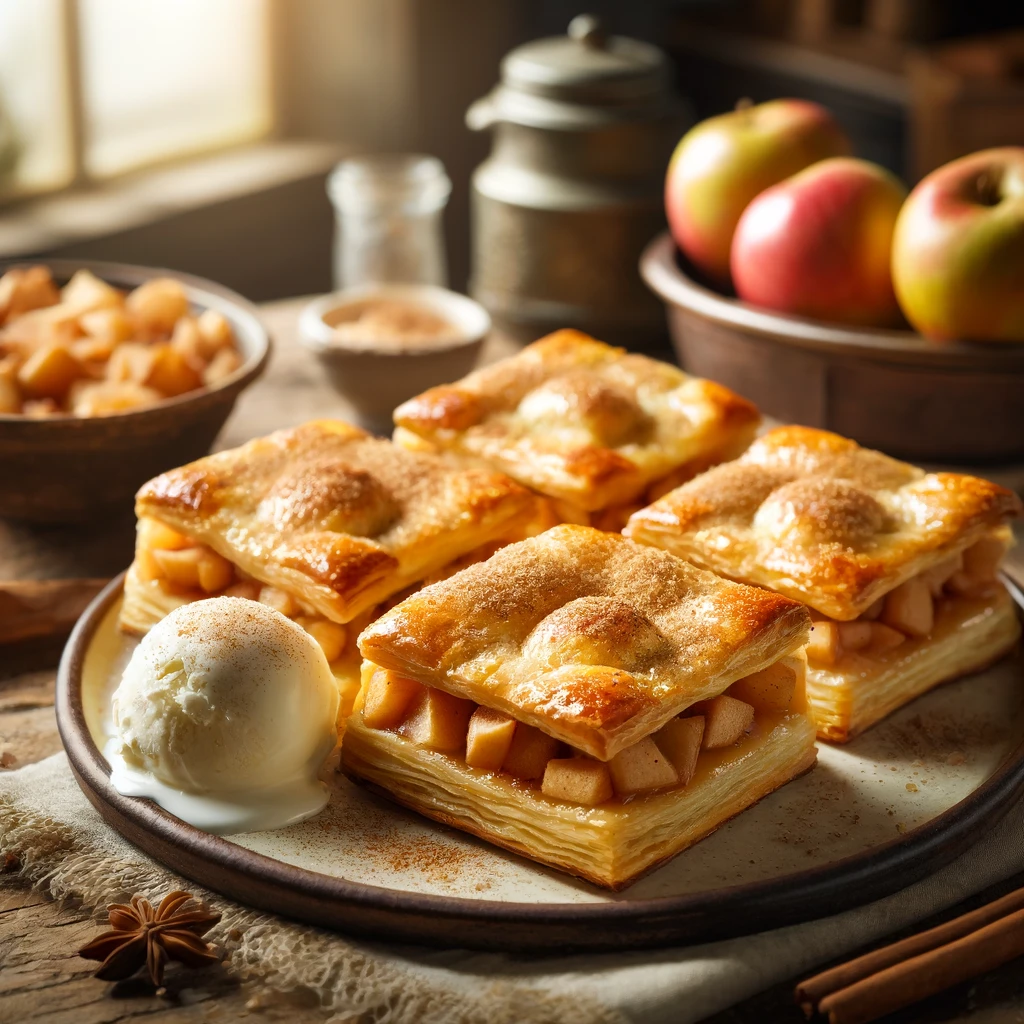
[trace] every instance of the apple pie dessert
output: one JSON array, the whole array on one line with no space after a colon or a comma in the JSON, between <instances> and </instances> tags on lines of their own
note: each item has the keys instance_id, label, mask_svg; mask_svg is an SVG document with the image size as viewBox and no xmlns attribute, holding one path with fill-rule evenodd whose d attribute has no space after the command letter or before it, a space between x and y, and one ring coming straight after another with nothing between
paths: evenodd
<instances>
[{"instance_id":1,"label":"apple pie dessert","mask_svg":"<svg viewBox=\"0 0 1024 1024\"><path fill-rule=\"evenodd\" d=\"M1017 610L996 572L1012 537L1005 521L1021 512L1021 500L1012 492L983 479L952 473L929 473L828 432L790 425L765 433L737 461L710 470L633 515L624 533L637 541L659 547L731 579L767 587L808 604L815 619L808 648L807 696L821 738L844 742L930 688L998 661L1016 642L1021 633Z\"/></svg>"},{"instance_id":2,"label":"apple pie dessert","mask_svg":"<svg viewBox=\"0 0 1024 1024\"><path fill-rule=\"evenodd\" d=\"M673 365L604 344L574 330L560 330L528 346L513 357L481 369L453 384L436 387L401 405L395 412L395 441L408 447L440 450L468 462L499 469L550 500L546 503L547 525L563 521L619 531L630 513L707 467L738 455L752 440L761 417L753 405L717 383L689 376Z\"/></svg>"},{"instance_id":3,"label":"apple pie dessert","mask_svg":"<svg viewBox=\"0 0 1024 1024\"><path fill-rule=\"evenodd\" d=\"M687 847L815 763L814 726L806 711L803 654L811 620L805 608L786 597L720 579L669 554L593 528L568 523L510 546L395 605L361 634L362 684L342 749L343 771L407 807L543 863L617 890Z\"/></svg>"},{"instance_id":4,"label":"apple pie dessert","mask_svg":"<svg viewBox=\"0 0 1024 1024\"><path fill-rule=\"evenodd\" d=\"M385 600L419 582L439 577L491 552L534 514L535 497L500 473L455 468L436 456L404 450L341 421L322 420L283 430L166 473L145 484L136 497L138 528L135 558L127 574L120 625L129 632L144 633L178 605L213 595L241 596L267 603L305 627L320 643L350 705L358 687L359 658L354 639Z\"/></svg>"}]
</instances>

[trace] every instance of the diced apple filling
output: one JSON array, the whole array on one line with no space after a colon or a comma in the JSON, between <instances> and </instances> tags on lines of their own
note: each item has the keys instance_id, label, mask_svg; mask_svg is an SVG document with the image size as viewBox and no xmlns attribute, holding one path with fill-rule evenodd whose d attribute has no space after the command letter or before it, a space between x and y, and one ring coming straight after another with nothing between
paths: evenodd
<instances>
[{"instance_id":1,"label":"diced apple filling","mask_svg":"<svg viewBox=\"0 0 1024 1024\"><path fill-rule=\"evenodd\" d=\"M414 700L408 715L400 728L402 734L418 745L443 752L462 752L465 748L469 720L474 708L473 702L453 696L436 688L423 688Z\"/></svg>"},{"instance_id":2,"label":"diced apple filling","mask_svg":"<svg viewBox=\"0 0 1024 1024\"><path fill-rule=\"evenodd\" d=\"M331 621L305 608L290 594L279 588L262 584L245 575L229 561L210 548L153 519L141 519L139 524L134 568L143 582L156 582L172 593L185 593L197 599L212 596L230 596L257 600L274 608L303 627L320 644L328 663L334 663L343 655L351 634L345 625Z\"/></svg>"},{"instance_id":3,"label":"diced apple filling","mask_svg":"<svg viewBox=\"0 0 1024 1024\"><path fill-rule=\"evenodd\" d=\"M871 652L875 654L883 654L903 644L906 639L905 635L898 630L881 623L877 623L873 626L871 638Z\"/></svg>"},{"instance_id":4,"label":"diced apple filling","mask_svg":"<svg viewBox=\"0 0 1024 1024\"><path fill-rule=\"evenodd\" d=\"M806 647L807 656L809 661L827 665L835 664L842 652L839 636L839 624L829 620L820 620L813 623L810 633L809 641Z\"/></svg>"},{"instance_id":5,"label":"diced apple filling","mask_svg":"<svg viewBox=\"0 0 1024 1024\"><path fill-rule=\"evenodd\" d=\"M548 761L558 754L561 746L559 742L536 728L523 723L517 723L513 734L508 752L502 764L502 770L520 779L529 780L542 778Z\"/></svg>"},{"instance_id":6,"label":"diced apple filling","mask_svg":"<svg viewBox=\"0 0 1024 1024\"><path fill-rule=\"evenodd\" d=\"M1006 545L1000 537L988 537L981 540L963 552L962 572L970 579L985 581L989 581L995 578L1006 549Z\"/></svg>"},{"instance_id":7,"label":"diced apple filling","mask_svg":"<svg viewBox=\"0 0 1024 1024\"><path fill-rule=\"evenodd\" d=\"M582 757L573 757L565 759L552 758L546 765L541 788L544 795L556 800L587 806L595 806L609 800L615 795L608 766L602 762Z\"/></svg>"},{"instance_id":8,"label":"diced apple filling","mask_svg":"<svg viewBox=\"0 0 1024 1024\"><path fill-rule=\"evenodd\" d=\"M791 706L797 686L797 670L788 660L773 664L734 683L729 690L729 695L754 707L766 711L780 713L784 712Z\"/></svg>"},{"instance_id":9,"label":"diced apple filling","mask_svg":"<svg viewBox=\"0 0 1024 1024\"><path fill-rule=\"evenodd\" d=\"M466 753L466 763L473 767L491 771L499 771L508 756L516 728L516 722L508 715L494 709L478 706L470 718L467 736Z\"/></svg>"},{"instance_id":10,"label":"diced apple filling","mask_svg":"<svg viewBox=\"0 0 1024 1024\"><path fill-rule=\"evenodd\" d=\"M862 650L870 645L874 635L877 635L878 625L870 621L841 622L837 626L838 645L844 650L855 651Z\"/></svg>"},{"instance_id":11,"label":"diced apple filling","mask_svg":"<svg viewBox=\"0 0 1024 1024\"><path fill-rule=\"evenodd\" d=\"M256 599L261 603L273 608L287 617L293 617L299 613L299 606L297 600L289 593L279 588L267 585L262 585L259 590Z\"/></svg>"},{"instance_id":12,"label":"diced apple filling","mask_svg":"<svg viewBox=\"0 0 1024 1024\"><path fill-rule=\"evenodd\" d=\"M364 682L356 707L366 728L392 732L420 746L462 759L471 768L507 775L553 799L582 806L597 806L609 800L686 786L695 775L702 752L724 749L738 742L752 729L759 715L778 716L789 712L803 683L803 657L784 657L780 662L733 683L728 692L691 706L656 732L614 755L606 764L503 712L476 704L374 666L364 666Z\"/></svg>"},{"instance_id":13,"label":"diced apple filling","mask_svg":"<svg viewBox=\"0 0 1024 1024\"><path fill-rule=\"evenodd\" d=\"M904 582L875 602L855 620L844 623L821 617L813 623L810 641L806 648L807 659L816 665L834 666L848 653L856 653L866 657L879 656L899 647L909 640L929 637L934 629L937 608L940 603L954 601L961 597L975 598L987 596L995 584L1000 562L1007 546L1005 538L996 535L983 538L964 551L948 558Z\"/></svg>"},{"instance_id":14,"label":"diced apple filling","mask_svg":"<svg viewBox=\"0 0 1024 1024\"><path fill-rule=\"evenodd\" d=\"M924 637L930 634L934 626L934 601L926 583L918 578L914 578L905 582L889 593L886 597L880 620L885 624L909 637Z\"/></svg>"},{"instance_id":15,"label":"diced apple filling","mask_svg":"<svg viewBox=\"0 0 1024 1024\"><path fill-rule=\"evenodd\" d=\"M679 781L678 774L669 759L659 748L654 738L646 737L617 754L608 762L608 767L616 793L620 795L631 795L647 791L674 787Z\"/></svg>"},{"instance_id":16,"label":"diced apple filling","mask_svg":"<svg viewBox=\"0 0 1024 1024\"><path fill-rule=\"evenodd\" d=\"M395 727L402 723L411 704L423 689L419 682L379 670L374 673L364 691L362 713L364 722L368 727L376 729L386 729Z\"/></svg>"},{"instance_id":17,"label":"diced apple filling","mask_svg":"<svg viewBox=\"0 0 1024 1024\"><path fill-rule=\"evenodd\" d=\"M307 631L320 646L329 664L332 664L340 658L344 652L348 641L349 631L344 625L322 618L302 615L296 617L295 621Z\"/></svg>"},{"instance_id":18,"label":"diced apple filling","mask_svg":"<svg viewBox=\"0 0 1024 1024\"><path fill-rule=\"evenodd\" d=\"M677 717L665 725L657 734L656 743L672 765L677 775L679 784L685 786L694 775L702 745L705 722L704 716L694 715L687 717Z\"/></svg>"},{"instance_id":19,"label":"diced apple filling","mask_svg":"<svg viewBox=\"0 0 1024 1024\"><path fill-rule=\"evenodd\" d=\"M198 545L180 550L154 550L150 552L156 571L156 578L168 581L176 587L192 590L201 590L206 594L217 594L235 581L234 570L230 563L205 546Z\"/></svg>"},{"instance_id":20,"label":"diced apple filling","mask_svg":"<svg viewBox=\"0 0 1024 1024\"><path fill-rule=\"evenodd\" d=\"M756 712L752 705L725 694L722 694L710 700L701 702L694 706L705 719L701 748L709 750L718 749L733 745L752 727Z\"/></svg>"}]
</instances>

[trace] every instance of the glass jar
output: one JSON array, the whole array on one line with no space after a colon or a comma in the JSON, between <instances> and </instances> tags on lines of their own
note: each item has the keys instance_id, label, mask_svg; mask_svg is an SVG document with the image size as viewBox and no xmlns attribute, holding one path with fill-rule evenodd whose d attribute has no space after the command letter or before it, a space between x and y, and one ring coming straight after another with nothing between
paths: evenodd
<instances>
[{"instance_id":1,"label":"glass jar","mask_svg":"<svg viewBox=\"0 0 1024 1024\"><path fill-rule=\"evenodd\" d=\"M409 154L363 156L345 160L336 167L328 179L328 194L335 209L334 284L337 289L368 283L419 283L447 286L447 269L441 216L451 191L451 183L440 160L429 156Z\"/></svg>"}]
</instances>

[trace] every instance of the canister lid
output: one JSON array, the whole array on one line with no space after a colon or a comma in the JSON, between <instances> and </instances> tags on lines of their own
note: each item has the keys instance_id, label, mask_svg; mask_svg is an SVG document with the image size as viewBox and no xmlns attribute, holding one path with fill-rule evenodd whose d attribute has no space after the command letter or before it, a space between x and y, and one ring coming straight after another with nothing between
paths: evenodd
<instances>
[{"instance_id":1,"label":"canister lid","mask_svg":"<svg viewBox=\"0 0 1024 1024\"><path fill-rule=\"evenodd\" d=\"M601 20L594 15L582 14L571 21L566 35L541 39L527 43L511 51L502 61L502 79L506 86L535 95L570 102L604 104L633 104L656 99L666 91L669 81L669 65L665 54L655 46L625 37L608 35Z\"/></svg>"},{"instance_id":2,"label":"canister lid","mask_svg":"<svg viewBox=\"0 0 1024 1024\"><path fill-rule=\"evenodd\" d=\"M476 130L501 120L549 128L584 128L610 121L660 116L671 99L669 59L659 48L641 41L607 34L600 18L583 13L572 20L566 35L535 40L513 49L502 61L502 82L487 99L469 110L467 121Z\"/></svg>"}]
</instances>

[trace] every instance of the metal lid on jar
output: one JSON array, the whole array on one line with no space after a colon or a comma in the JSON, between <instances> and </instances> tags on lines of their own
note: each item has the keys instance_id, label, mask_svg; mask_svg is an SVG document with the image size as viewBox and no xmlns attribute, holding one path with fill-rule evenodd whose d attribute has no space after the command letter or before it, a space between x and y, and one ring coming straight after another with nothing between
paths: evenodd
<instances>
[{"instance_id":1,"label":"metal lid on jar","mask_svg":"<svg viewBox=\"0 0 1024 1024\"><path fill-rule=\"evenodd\" d=\"M470 128L483 129L499 120L537 127L569 129L593 127L615 121L662 116L671 101L669 60L661 49L641 41L607 34L599 18L583 13L572 20L567 35L536 40L512 50L502 61L502 83L487 97L472 106L466 116Z\"/></svg>"}]
</instances>

